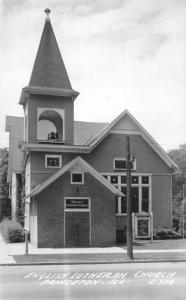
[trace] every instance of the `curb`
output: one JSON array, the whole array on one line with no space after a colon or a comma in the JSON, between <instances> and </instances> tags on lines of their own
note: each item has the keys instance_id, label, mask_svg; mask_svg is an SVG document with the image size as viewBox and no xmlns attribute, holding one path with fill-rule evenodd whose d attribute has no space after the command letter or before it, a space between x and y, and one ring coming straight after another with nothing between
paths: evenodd
<instances>
[{"instance_id":1,"label":"curb","mask_svg":"<svg viewBox=\"0 0 186 300\"><path fill-rule=\"evenodd\" d=\"M132 264L139 263L169 263L186 262L186 260L178 259L171 259L173 260L167 259L159 259L155 260L151 259L146 260L142 259L132 259L134 260L115 261L79 261L73 262L69 261L65 262L42 262L24 263L1 263L0 266L14 266L12 267L19 266L28 266L47 265L78 265L97 264L124 264L128 263Z\"/></svg>"}]
</instances>

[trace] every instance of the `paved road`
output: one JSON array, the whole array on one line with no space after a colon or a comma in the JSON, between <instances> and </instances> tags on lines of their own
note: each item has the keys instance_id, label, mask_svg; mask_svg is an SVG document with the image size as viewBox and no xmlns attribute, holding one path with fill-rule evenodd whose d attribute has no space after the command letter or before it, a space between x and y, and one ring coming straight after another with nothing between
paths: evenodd
<instances>
[{"instance_id":1,"label":"paved road","mask_svg":"<svg viewBox=\"0 0 186 300\"><path fill-rule=\"evenodd\" d=\"M63 299L67 300L74 299L90 299L99 300L111 299L150 300L156 299L161 300L186 300L186 262L174 262L172 263L150 263L120 264L68 265L64 266L60 265L22 266L2 266L0 276L0 299L3 300L19 299L17 300L28 299L36 300L39 299L49 300L58 299Z\"/></svg>"}]
</instances>

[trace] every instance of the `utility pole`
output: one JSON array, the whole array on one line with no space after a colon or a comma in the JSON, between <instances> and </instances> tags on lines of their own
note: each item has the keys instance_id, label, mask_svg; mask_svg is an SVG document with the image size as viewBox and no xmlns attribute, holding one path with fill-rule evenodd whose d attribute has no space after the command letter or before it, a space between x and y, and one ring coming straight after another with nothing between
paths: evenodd
<instances>
[{"instance_id":1,"label":"utility pole","mask_svg":"<svg viewBox=\"0 0 186 300\"><path fill-rule=\"evenodd\" d=\"M183 239L185 238L185 234L186 222L186 218L185 214L186 208L186 190L185 179L184 177L183 192L183 214L182 219L183 217Z\"/></svg>"},{"instance_id":2,"label":"utility pole","mask_svg":"<svg viewBox=\"0 0 186 300\"><path fill-rule=\"evenodd\" d=\"M25 254L28 254L28 232L29 231L25 230Z\"/></svg>"},{"instance_id":3,"label":"utility pole","mask_svg":"<svg viewBox=\"0 0 186 300\"><path fill-rule=\"evenodd\" d=\"M130 141L129 136L126 136L126 160L127 178L127 256L129 259L133 259L133 242L132 225L132 212L131 193L131 164L130 145Z\"/></svg>"}]
</instances>

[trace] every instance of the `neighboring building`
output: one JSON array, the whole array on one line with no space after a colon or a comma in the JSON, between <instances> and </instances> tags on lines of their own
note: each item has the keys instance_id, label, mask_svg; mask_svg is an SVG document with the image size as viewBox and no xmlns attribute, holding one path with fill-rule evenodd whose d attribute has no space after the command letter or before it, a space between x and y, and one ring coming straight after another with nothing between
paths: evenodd
<instances>
[{"instance_id":1,"label":"neighboring building","mask_svg":"<svg viewBox=\"0 0 186 300\"><path fill-rule=\"evenodd\" d=\"M131 155L135 157L131 162L132 182L132 212L140 212L153 213L154 226L171 226L172 222L171 204L172 200L172 175L179 169L176 165L130 113L127 109L110 124L102 123L74 122L74 102L79 94L72 87L56 41L49 17L47 17L29 84L23 89L19 103L24 107L24 118L8 117L6 127L10 134L10 160L14 158L9 167L9 181L12 187L12 213L14 218L16 197L14 191L17 176L24 168L25 174L26 212L25 227L30 230L31 242L40 247L108 246L115 245L118 234L123 233L126 226L126 136L130 136ZM16 139L22 141L19 145L20 149L14 147L19 144L12 139L13 129L18 135Z\"/></svg>"},{"instance_id":2,"label":"neighboring building","mask_svg":"<svg viewBox=\"0 0 186 300\"><path fill-rule=\"evenodd\" d=\"M18 200L21 196L22 177L23 163L23 154L18 147L18 142L23 140L24 133L23 118L19 117L11 116L7 116L6 119L6 126L5 130L9 132L9 152L8 167L8 171L7 180L9 184L9 192L11 200L11 215L13 220L15 221L16 212L16 208Z\"/></svg>"}]
</instances>

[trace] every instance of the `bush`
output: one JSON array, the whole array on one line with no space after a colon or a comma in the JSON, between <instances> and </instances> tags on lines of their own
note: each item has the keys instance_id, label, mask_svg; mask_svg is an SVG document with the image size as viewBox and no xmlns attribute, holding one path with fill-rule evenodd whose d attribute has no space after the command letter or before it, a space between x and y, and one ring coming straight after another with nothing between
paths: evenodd
<instances>
[{"instance_id":1,"label":"bush","mask_svg":"<svg viewBox=\"0 0 186 300\"><path fill-rule=\"evenodd\" d=\"M171 239L178 239L182 238L182 235L174 230L174 228L166 228L162 227L164 228L154 228L153 233L153 239L157 240L160 239L158 240Z\"/></svg>"},{"instance_id":2,"label":"bush","mask_svg":"<svg viewBox=\"0 0 186 300\"><path fill-rule=\"evenodd\" d=\"M24 236L23 227L17 222L12 221L8 219L4 219L0 224L0 230L3 236L6 241L12 243L23 242L24 240Z\"/></svg>"}]
</instances>

